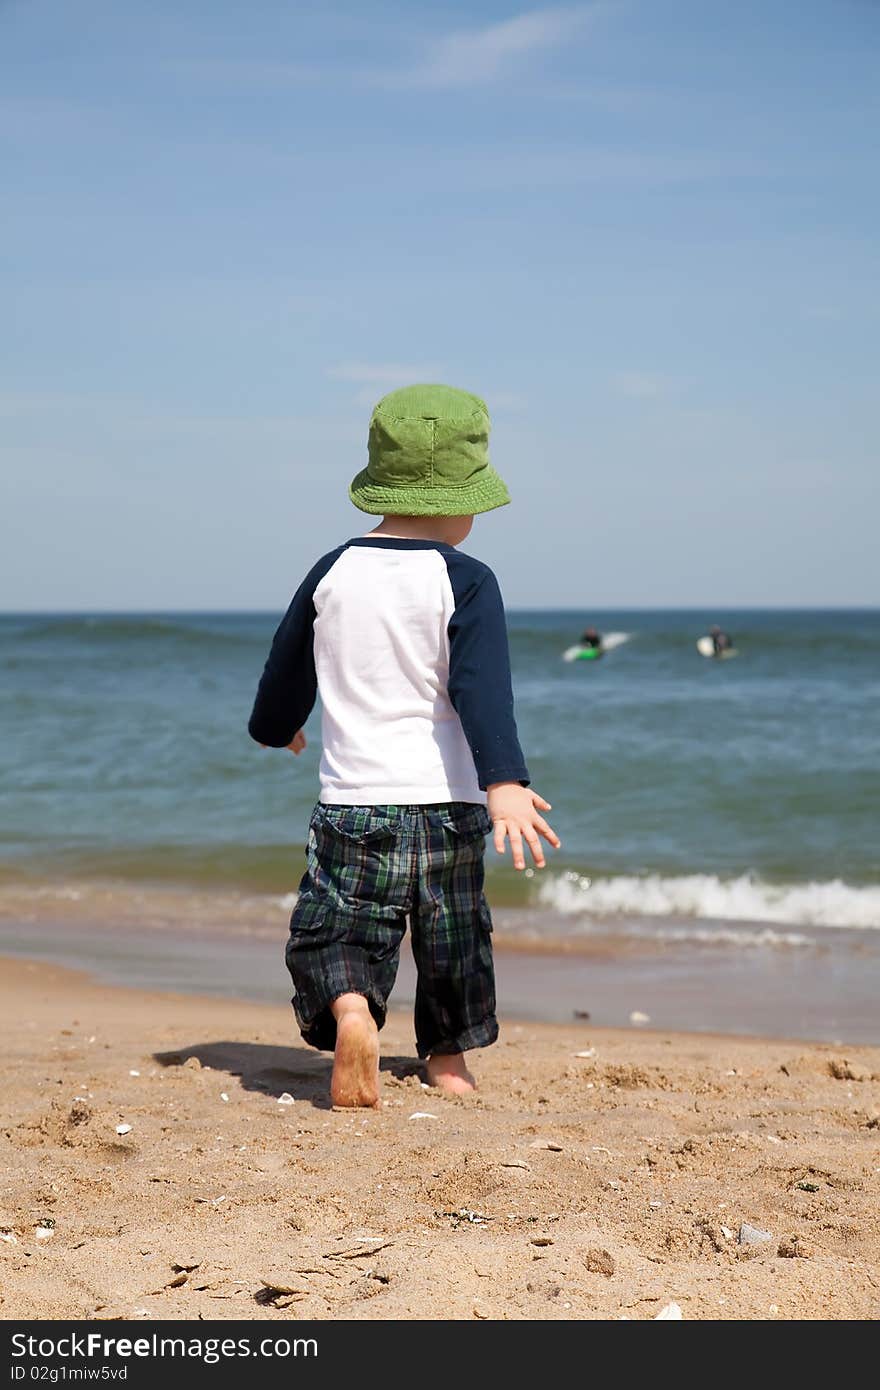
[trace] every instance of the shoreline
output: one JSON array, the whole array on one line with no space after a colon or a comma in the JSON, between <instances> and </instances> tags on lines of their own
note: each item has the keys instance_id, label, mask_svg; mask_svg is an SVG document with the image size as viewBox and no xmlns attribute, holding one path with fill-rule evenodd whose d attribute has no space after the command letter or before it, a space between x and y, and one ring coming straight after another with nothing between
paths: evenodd
<instances>
[{"instance_id":1,"label":"shoreline","mask_svg":"<svg viewBox=\"0 0 880 1390\"><path fill-rule=\"evenodd\" d=\"M449 1098L422 1087L407 1016L394 1010L382 1035L382 1109L369 1112L334 1111L327 1097L330 1058L296 1042L289 1007L107 986L59 966L17 959L0 971L0 1039L9 1063L0 1143L5 1175L0 1224L4 1318L433 1319L439 1302L450 1319L652 1319L672 1301L689 1320L872 1319L880 1315L880 1224L875 1193L880 1161L880 1051L646 1031L505 1022L499 1044L471 1055L481 1089L473 1097ZM756 1245L743 1227L765 1233Z\"/></svg>"},{"instance_id":2,"label":"shoreline","mask_svg":"<svg viewBox=\"0 0 880 1390\"><path fill-rule=\"evenodd\" d=\"M564 1024L585 1013L592 1026L633 1028L631 1015L642 1015L653 1026L678 1032L870 1045L880 1043L880 941L861 941L850 950L827 949L818 935L812 947L793 949L769 945L734 947L724 941L673 943L653 937L597 935L578 941L571 951L504 930L511 912L496 912L495 952L499 1014L513 1020ZM246 902L224 920L206 918L206 902L192 895L182 895L189 909L182 919L175 910L160 919L126 891L124 913L114 898L97 914L92 903L50 901L27 919L0 911L0 954L86 970L99 982L258 1002L288 1004L289 980L282 958L287 933L286 914L255 923ZM415 973L407 934L391 1008L411 1009L415 993Z\"/></svg>"}]
</instances>

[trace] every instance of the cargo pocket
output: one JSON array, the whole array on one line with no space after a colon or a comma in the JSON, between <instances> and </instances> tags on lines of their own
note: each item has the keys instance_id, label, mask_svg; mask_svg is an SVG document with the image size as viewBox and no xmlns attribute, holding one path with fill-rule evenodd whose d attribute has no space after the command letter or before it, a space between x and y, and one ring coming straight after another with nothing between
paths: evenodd
<instances>
[{"instance_id":1,"label":"cargo pocket","mask_svg":"<svg viewBox=\"0 0 880 1390\"><path fill-rule=\"evenodd\" d=\"M321 805L314 811L310 827L310 844L314 844L315 876L332 901L344 910L359 913L392 905L399 895L399 874L395 870L401 821L397 812L371 807L340 807Z\"/></svg>"},{"instance_id":2,"label":"cargo pocket","mask_svg":"<svg viewBox=\"0 0 880 1390\"><path fill-rule=\"evenodd\" d=\"M400 816L395 812L387 812L371 807L335 807L331 805L317 805L309 825L318 837L325 835L356 845L379 846L383 841L392 841L401 829Z\"/></svg>"},{"instance_id":3,"label":"cargo pocket","mask_svg":"<svg viewBox=\"0 0 880 1390\"><path fill-rule=\"evenodd\" d=\"M491 829L492 823L485 807L479 804L453 803L441 809L440 815L445 851L448 861L472 876L472 890L481 891L483 879L483 861L485 850L485 838Z\"/></svg>"},{"instance_id":4,"label":"cargo pocket","mask_svg":"<svg viewBox=\"0 0 880 1390\"><path fill-rule=\"evenodd\" d=\"M484 840L492 828L492 821L485 806L479 804L453 803L442 810L441 819L442 826L461 842Z\"/></svg>"}]
</instances>

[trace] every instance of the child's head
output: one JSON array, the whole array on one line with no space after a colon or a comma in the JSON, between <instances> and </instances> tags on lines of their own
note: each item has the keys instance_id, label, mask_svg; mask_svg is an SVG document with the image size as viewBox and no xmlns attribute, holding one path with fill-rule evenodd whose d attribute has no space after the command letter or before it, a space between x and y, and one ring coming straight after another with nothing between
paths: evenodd
<instances>
[{"instance_id":1,"label":"child's head","mask_svg":"<svg viewBox=\"0 0 880 1390\"><path fill-rule=\"evenodd\" d=\"M367 467L356 476L349 490L351 499L363 512L395 518L428 517L445 519L450 544L456 544L469 533L474 515L506 504L511 500L504 483L488 461L490 421L485 403L476 396L444 385L414 385L386 395L374 409L370 422Z\"/></svg>"}]
</instances>

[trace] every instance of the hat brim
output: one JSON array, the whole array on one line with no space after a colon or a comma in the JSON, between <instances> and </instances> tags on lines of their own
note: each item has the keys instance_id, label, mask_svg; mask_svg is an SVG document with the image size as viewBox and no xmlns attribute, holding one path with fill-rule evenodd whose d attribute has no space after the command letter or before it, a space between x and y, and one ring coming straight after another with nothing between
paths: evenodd
<instances>
[{"instance_id":1,"label":"hat brim","mask_svg":"<svg viewBox=\"0 0 880 1390\"><path fill-rule=\"evenodd\" d=\"M480 514L508 504L511 500L506 485L490 464L481 470L478 480L458 486L436 484L429 486L407 485L390 487L377 484L371 477L367 468L356 475L349 488L350 500L361 510L370 514L388 514L418 516L459 516Z\"/></svg>"}]
</instances>

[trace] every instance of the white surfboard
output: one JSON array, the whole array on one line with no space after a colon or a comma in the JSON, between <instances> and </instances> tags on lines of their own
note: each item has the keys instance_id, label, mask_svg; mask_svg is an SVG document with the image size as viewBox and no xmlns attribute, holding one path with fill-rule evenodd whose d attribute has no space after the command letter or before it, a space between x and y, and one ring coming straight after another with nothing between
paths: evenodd
<instances>
[{"instance_id":1,"label":"white surfboard","mask_svg":"<svg viewBox=\"0 0 880 1390\"><path fill-rule=\"evenodd\" d=\"M585 649L582 643L575 644L563 652L563 660L570 662L587 659L595 660L629 641L633 634L626 632L613 632L603 635L600 648L596 652L595 656L584 658Z\"/></svg>"},{"instance_id":2,"label":"white surfboard","mask_svg":"<svg viewBox=\"0 0 880 1390\"><path fill-rule=\"evenodd\" d=\"M696 643L697 650L705 658L727 659L738 656L738 650L732 647L724 649L720 653L716 653L713 640L710 636L706 635L699 638Z\"/></svg>"}]
</instances>

